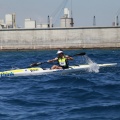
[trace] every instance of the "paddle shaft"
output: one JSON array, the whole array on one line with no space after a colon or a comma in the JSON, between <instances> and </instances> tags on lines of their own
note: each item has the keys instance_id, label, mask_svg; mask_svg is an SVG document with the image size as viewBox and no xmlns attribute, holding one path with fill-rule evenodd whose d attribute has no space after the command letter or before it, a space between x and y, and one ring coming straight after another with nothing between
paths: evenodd
<instances>
[{"instance_id":1,"label":"paddle shaft","mask_svg":"<svg viewBox=\"0 0 120 120\"><path fill-rule=\"evenodd\" d=\"M44 62L40 62L31 64L30 66L33 67L38 66L45 63L50 63L46 61ZM78 56L82 56L86 54L85 52L81 52L83 53L79 53L71 56L72 57Z\"/></svg>"}]
</instances>

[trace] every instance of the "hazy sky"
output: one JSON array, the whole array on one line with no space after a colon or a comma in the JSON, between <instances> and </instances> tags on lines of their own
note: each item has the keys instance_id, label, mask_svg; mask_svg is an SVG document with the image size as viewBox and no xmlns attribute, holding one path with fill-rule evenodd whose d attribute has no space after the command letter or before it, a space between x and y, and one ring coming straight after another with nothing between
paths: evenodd
<instances>
[{"instance_id":1,"label":"hazy sky","mask_svg":"<svg viewBox=\"0 0 120 120\"><path fill-rule=\"evenodd\" d=\"M111 26L115 19L115 16L118 15L120 19L120 0L72 0L72 10L75 26L92 26L93 24L93 16L96 16L96 25L99 26ZM0 19L4 19L5 18L5 14L12 13L16 13L16 22L18 26L20 26L24 27L24 19L26 18L30 18L37 21L37 23L46 23L47 21L47 17L48 15L52 15L56 11L59 9L57 8L61 9L60 6L63 2L63 1L67 1L65 0L0 0ZM59 18L63 16L63 12L62 10L61 14L56 14L56 17L52 16L55 23L55 26L59 26L60 24ZM67 0L68 1L66 7L69 7L70 10L71 6L71 0Z\"/></svg>"}]
</instances>

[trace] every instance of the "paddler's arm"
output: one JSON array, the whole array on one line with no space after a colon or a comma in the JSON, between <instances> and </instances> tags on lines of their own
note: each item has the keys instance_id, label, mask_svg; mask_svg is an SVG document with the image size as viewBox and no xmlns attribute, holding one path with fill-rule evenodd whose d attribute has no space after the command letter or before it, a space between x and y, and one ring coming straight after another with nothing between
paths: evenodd
<instances>
[{"instance_id":1,"label":"paddler's arm","mask_svg":"<svg viewBox=\"0 0 120 120\"><path fill-rule=\"evenodd\" d=\"M65 57L69 60L73 60L73 58L67 55Z\"/></svg>"},{"instance_id":2,"label":"paddler's arm","mask_svg":"<svg viewBox=\"0 0 120 120\"><path fill-rule=\"evenodd\" d=\"M46 61L49 62L54 62L58 60L58 58L55 58L51 60Z\"/></svg>"}]
</instances>

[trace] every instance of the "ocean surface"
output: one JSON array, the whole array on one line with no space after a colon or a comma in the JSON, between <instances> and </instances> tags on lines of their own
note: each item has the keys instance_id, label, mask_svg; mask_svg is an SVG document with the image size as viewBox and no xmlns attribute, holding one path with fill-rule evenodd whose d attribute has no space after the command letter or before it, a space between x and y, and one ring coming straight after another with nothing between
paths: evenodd
<instances>
[{"instance_id":1,"label":"ocean surface","mask_svg":"<svg viewBox=\"0 0 120 120\"><path fill-rule=\"evenodd\" d=\"M82 52L86 52L87 58L88 58L95 63L118 63L117 66L100 68L97 72L86 70L75 73L73 73L62 75L48 75L36 76L16 77L0 78L0 120L120 120L120 49L101 49L103 50L95 49L85 49L81 50L77 49L78 50L65 50L64 52L68 55L74 55ZM8 70L12 69L23 68L29 67L31 63L38 62L44 62L55 57L56 57L56 50L44 50L40 51L4 51L0 52L0 71ZM70 61L69 64L72 65L83 64L87 62L83 56L76 56L73 61ZM41 65L41 67L46 68L50 67L54 64L48 64L46 63Z\"/></svg>"}]
</instances>

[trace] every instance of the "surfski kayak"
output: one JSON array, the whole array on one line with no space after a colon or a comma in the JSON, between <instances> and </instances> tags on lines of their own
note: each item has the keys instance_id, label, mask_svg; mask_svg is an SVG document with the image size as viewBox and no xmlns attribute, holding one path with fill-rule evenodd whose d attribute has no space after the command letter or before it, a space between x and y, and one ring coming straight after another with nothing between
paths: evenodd
<instances>
[{"instance_id":1,"label":"surfski kayak","mask_svg":"<svg viewBox=\"0 0 120 120\"><path fill-rule=\"evenodd\" d=\"M56 69L52 70L49 68L44 69L39 67L35 67L22 69L18 69L6 71L0 72L0 77L9 77L24 76L39 75L55 74L63 74L73 72L71 73L78 71L88 69L90 68L90 65L79 65L77 66L71 66L67 69ZM117 63L111 63L107 64L97 64L97 66L101 67L99 68L103 67L106 67L113 66L117 65Z\"/></svg>"}]
</instances>

